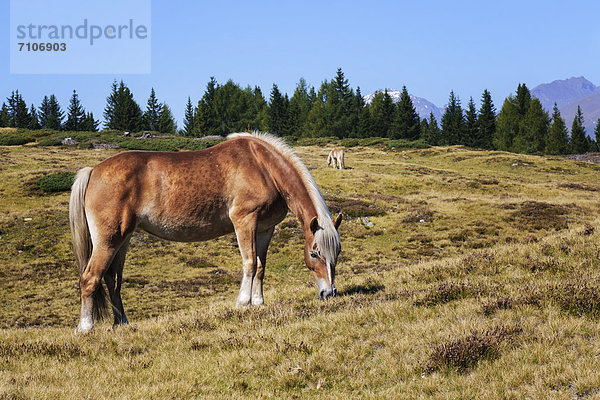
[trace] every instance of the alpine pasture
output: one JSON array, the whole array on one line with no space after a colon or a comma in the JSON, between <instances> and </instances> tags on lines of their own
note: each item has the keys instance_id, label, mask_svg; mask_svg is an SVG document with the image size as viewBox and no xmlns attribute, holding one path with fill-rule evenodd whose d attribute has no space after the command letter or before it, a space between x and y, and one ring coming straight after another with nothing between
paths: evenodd
<instances>
[{"instance_id":1,"label":"alpine pasture","mask_svg":"<svg viewBox=\"0 0 600 400\"><path fill-rule=\"evenodd\" d=\"M94 165L121 150L58 146L46 147L33 143L0 148L0 398L407 398L540 398L567 399L600 397L600 182L600 164L565 159L473 150L464 147L396 148L377 146L345 148L345 170L326 168L327 153L341 143L293 147L319 185L333 216L340 212L345 217L340 228L342 250L336 270L337 296L324 301L317 300L314 280L304 263L302 230L291 213L276 229L269 249L264 285L265 306L240 308L234 307L242 273L240 256L234 234L198 244L167 242L138 231L133 236L124 269L123 300L130 324L113 328L109 317L88 334L74 334L80 311L77 269L71 249L68 221L68 191L42 189L40 178L57 175L58 183L82 167Z\"/></svg>"}]
</instances>

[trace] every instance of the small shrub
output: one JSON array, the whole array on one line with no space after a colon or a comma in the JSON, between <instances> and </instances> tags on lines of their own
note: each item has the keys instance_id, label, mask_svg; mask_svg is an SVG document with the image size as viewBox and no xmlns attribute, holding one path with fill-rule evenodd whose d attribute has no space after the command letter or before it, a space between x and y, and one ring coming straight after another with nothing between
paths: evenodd
<instances>
[{"instance_id":1,"label":"small shrub","mask_svg":"<svg viewBox=\"0 0 600 400\"><path fill-rule=\"evenodd\" d=\"M549 229L562 230L568 227L567 215L569 210L568 206L546 203L547 202L527 201L520 204L519 206L506 220L515 224L518 228L531 231L538 230Z\"/></svg>"},{"instance_id":2,"label":"small shrub","mask_svg":"<svg viewBox=\"0 0 600 400\"><path fill-rule=\"evenodd\" d=\"M572 280L558 285L557 287L550 291L550 295L555 302L565 311L577 316L588 316L596 318L600 316L600 286L597 284L589 283L584 280Z\"/></svg>"},{"instance_id":3,"label":"small shrub","mask_svg":"<svg viewBox=\"0 0 600 400\"><path fill-rule=\"evenodd\" d=\"M523 331L519 326L509 327L499 326L490 330L482 332L472 332L469 336L436 346L431 353L425 367L425 371L430 373L436 370L456 370L460 372L465 372L475 366L480 360L485 359L492 360L498 358L502 350L503 344L510 341Z\"/></svg>"},{"instance_id":4,"label":"small shrub","mask_svg":"<svg viewBox=\"0 0 600 400\"><path fill-rule=\"evenodd\" d=\"M75 173L71 172L61 172L59 173L52 174L39 178L35 183L35 187L40 190L47 193L69 191L74 181Z\"/></svg>"},{"instance_id":5,"label":"small shrub","mask_svg":"<svg viewBox=\"0 0 600 400\"><path fill-rule=\"evenodd\" d=\"M340 212L349 218L353 218L385 215L385 210L373 204L360 200L340 197L336 196L326 195L325 199L329 209L335 213Z\"/></svg>"},{"instance_id":6,"label":"small shrub","mask_svg":"<svg viewBox=\"0 0 600 400\"><path fill-rule=\"evenodd\" d=\"M444 304L454 300L464 298L475 292L473 288L469 283L443 282L439 284L428 288L423 295L413 303L418 306L433 306L439 304Z\"/></svg>"},{"instance_id":7,"label":"small shrub","mask_svg":"<svg viewBox=\"0 0 600 400\"><path fill-rule=\"evenodd\" d=\"M515 302L509 297L504 297L482 304L482 310L483 314L487 316L494 314L497 310L508 309L513 308Z\"/></svg>"}]
</instances>

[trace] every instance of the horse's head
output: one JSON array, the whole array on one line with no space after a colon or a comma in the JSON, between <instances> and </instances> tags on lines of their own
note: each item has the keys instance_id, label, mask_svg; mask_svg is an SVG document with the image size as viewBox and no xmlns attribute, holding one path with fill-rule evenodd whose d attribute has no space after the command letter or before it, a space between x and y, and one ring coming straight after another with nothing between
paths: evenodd
<instances>
[{"instance_id":1,"label":"horse's head","mask_svg":"<svg viewBox=\"0 0 600 400\"><path fill-rule=\"evenodd\" d=\"M335 277L335 269L338 256L341 250L340 239L338 229L342 218L341 214L331 223L324 227L320 226L316 217L311 220L310 225L310 230L312 233L312 238L307 237L305 248L305 261L308 268L312 271L317 283L319 292L319 297L323 300L329 297L335 296L336 290L334 283Z\"/></svg>"}]
</instances>

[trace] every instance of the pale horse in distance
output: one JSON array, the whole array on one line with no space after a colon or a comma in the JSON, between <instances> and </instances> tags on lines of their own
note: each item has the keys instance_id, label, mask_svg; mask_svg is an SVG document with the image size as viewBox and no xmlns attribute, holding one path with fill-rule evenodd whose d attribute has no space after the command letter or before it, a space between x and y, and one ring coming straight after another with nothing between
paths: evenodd
<instances>
[{"instance_id":1,"label":"pale horse in distance","mask_svg":"<svg viewBox=\"0 0 600 400\"><path fill-rule=\"evenodd\" d=\"M331 166L335 169L345 169L344 158L344 150L342 149L334 149L330 151L330 152L327 159L327 166Z\"/></svg>"}]
</instances>

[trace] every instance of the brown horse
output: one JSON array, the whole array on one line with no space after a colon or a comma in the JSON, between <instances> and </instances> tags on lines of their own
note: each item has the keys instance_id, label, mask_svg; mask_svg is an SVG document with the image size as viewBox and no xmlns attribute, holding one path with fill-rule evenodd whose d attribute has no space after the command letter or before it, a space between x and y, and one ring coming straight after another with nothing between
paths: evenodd
<instances>
[{"instance_id":1,"label":"brown horse","mask_svg":"<svg viewBox=\"0 0 600 400\"><path fill-rule=\"evenodd\" d=\"M275 226L285 218L289 208L299 220L305 233L304 259L317 282L320 299L336 295L334 283L336 262L341 249L338 229L342 215L333 221L317 185L304 165L281 140L267 134L231 134L226 141L208 149L178 153L134 151L120 153L91 168L87 167L79 170L72 188L69 212L74 254L80 270L81 317L77 330L83 333L92 330L94 321L106 308L105 295L101 282L103 277L107 286L116 324L127 323L120 294L123 266L131 235L137 227L164 239L179 241L203 241L236 232L243 265L243 276L237 302L241 306L263 304L263 282L267 250Z\"/></svg>"}]
</instances>

